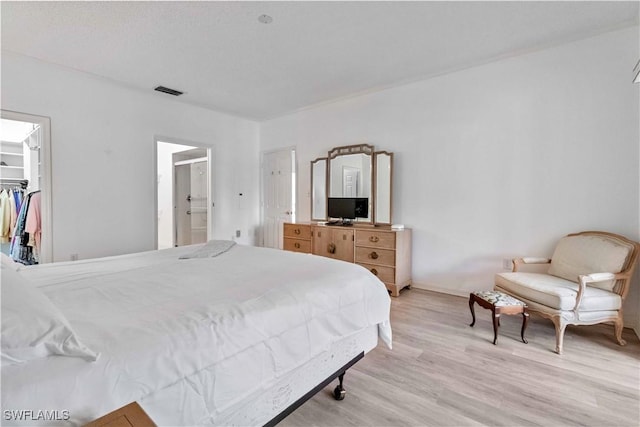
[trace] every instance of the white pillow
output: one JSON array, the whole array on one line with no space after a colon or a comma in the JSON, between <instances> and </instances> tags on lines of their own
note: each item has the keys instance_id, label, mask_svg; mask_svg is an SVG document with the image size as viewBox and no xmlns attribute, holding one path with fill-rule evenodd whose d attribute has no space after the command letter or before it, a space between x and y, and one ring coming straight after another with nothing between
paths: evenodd
<instances>
[{"instance_id":1,"label":"white pillow","mask_svg":"<svg viewBox=\"0 0 640 427\"><path fill-rule=\"evenodd\" d=\"M79 357L89 361L96 361L99 355L82 344L74 333L65 317L60 311L41 291L32 285L17 271L9 267L3 261L1 269L1 357L2 365L20 363L39 358L56 355Z\"/></svg>"},{"instance_id":2,"label":"white pillow","mask_svg":"<svg viewBox=\"0 0 640 427\"><path fill-rule=\"evenodd\" d=\"M223 240L211 240L206 243L193 252L180 256L179 259L206 258L210 258L215 257L229 250L236 244L235 241Z\"/></svg>"}]
</instances>

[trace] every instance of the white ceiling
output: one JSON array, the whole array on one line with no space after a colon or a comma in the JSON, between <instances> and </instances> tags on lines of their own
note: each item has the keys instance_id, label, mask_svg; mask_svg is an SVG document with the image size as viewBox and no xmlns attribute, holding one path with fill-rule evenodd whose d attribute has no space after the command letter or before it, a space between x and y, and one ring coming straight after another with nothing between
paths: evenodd
<instances>
[{"instance_id":1,"label":"white ceiling","mask_svg":"<svg viewBox=\"0 0 640 427\"><path fill-rule=\"evenodd\" d=\"M593 35L638 23L639 2L226 2L3 2L1 6L1 41L3 49L108 78L126 85L149 91L158 84L186 92L178 100L252 119L261 120L286 114L312 105L422 79L484 63L493 60ZM262 13L274 17L271 25L257 22Z\"/></svg>"}]
</instances>

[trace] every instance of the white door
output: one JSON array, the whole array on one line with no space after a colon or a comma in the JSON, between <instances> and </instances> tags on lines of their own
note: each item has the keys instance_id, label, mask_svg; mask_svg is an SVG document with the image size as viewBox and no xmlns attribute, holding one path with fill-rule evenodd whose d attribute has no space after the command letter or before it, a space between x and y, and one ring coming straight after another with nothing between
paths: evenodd
<instances>
[{"instance_id":1,"label":"white door","mask_svg":"<svg viewBox=\"0 0 640 427\"><path fill-rule=\"evenodd\" d=\"M187 213L190 209L188 197L190 192L190 164L184 164L182 165L175 165L174 174L175 183L174 184L174 199L175 237L174 241L176 246L182 246L191 244L190 217Z\"/></svg>"},{"instance_id":2,"label":"white door","mask_svg":"<svg viewBox=\"0 0 640 427\"><path fill-rule=\"evenodd\" d=\"M263 154L263 246L268 247L282 249L283 241L283 223L294 220L294 175L295 151L290 149Z\"/></svg>"},{"instance_id":3,"label":"white door","mask_svg":"<svg viewBox=\"0 0 640 427\"><path fill-rule=\"evenodd\" d=\"M191 244L206 243L207 239L207 184L208 182L207 161L201 161L190 164L190 207L189 212L190 220Z\"/></svg>"},{"instance_id":4,"label":"white door","mask_svg":"<svg viewBox=\"0 0 640 427\"><path fill-rule=\"evenodd\" d=\"M174 188L175 214L175 245L180 246L207 242L207 193L208 175L207 160L190 163L176 164L174 170L175 184Z\"/></svg>"},{"instance_id":5,"label":"white door","mask_svg":"<svg viewBox=\"0 0 640 427\"><path fill-rule=\"evenodd\" d=\"M343 197L357 197L358 192L359 172L358 168L345 166L343 168Z\"/></svg>"}]
</instances>

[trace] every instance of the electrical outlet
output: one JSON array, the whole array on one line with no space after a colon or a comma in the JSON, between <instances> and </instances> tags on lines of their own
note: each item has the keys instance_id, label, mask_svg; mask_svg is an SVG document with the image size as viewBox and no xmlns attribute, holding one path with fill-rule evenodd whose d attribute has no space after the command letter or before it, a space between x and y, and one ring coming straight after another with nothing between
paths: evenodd
<instances>
[{"instance_id":1,"label":"electrical outlet","mask_svg":"<svg viewBox=\"0 0 640 427\"><path fill-rule=\"evenodd\" d=\"M70 260L73 261L77 261L78 259L78 254L76 253L70 255Z\"/></svg>"},{"instance_id":2,"label":"electrical outlet","mask_svg":"<svg viewBox=\"0 0 640 427\"><path fill-rule=\"evenodd\" d=\"M241 230L236 230L236 236L237 238L241 237Z\"/></svg>"},{"instance_id":3,"label":"electrical outlet","mask_svg":"<svg viewBox=\"0 0 640 427\"><path fill-rule=\"evenodd\" d=\"M503 269L511 271L513 268L513 264L512 259L506 258L504 259L503 260Z\"/></svg>"}]
</instances>

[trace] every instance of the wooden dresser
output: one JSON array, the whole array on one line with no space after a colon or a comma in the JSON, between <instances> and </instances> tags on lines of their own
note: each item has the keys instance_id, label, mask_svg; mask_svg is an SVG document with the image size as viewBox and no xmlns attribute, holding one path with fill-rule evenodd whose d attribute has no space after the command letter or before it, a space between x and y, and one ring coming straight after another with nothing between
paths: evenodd
<instances>
[{"instance_id":1,"label":"wooden dresser","mask_svg":"<svg viewBox=\"0 0 640 427\"><path fill-rule=\"evenodd\" d=\"M283 249L286 250L305 253L311 253L311 224L299 224L285 223L283 233Z\"/></svg>"},{"instance_id":2,"label":"wooden dresser","mask_svg":"<svg viewBox=\"0 0 640 427\"><path fill-rule=\"evenodd\" d=\"M396 230L368 227L350 227L304 224L284 223L284 249L287 250L324 256L349 262L354 262L368 269L384 283L393 296L398 296L401 289L411 285L411 229Z\"/></svg>"},{"instance_id":3,"label":"wooden dresser","mask_svg":"<svg viewBox=\"0 0 640 427\"><path fill-rule=\"evenodd\" d=\"M368 229L356 230L355 237L355 262L363 266L380 278L391 292L391 296L398 296L401 289L411 285L411 229L397 230Z\"/></svg>"}]
</instances>

